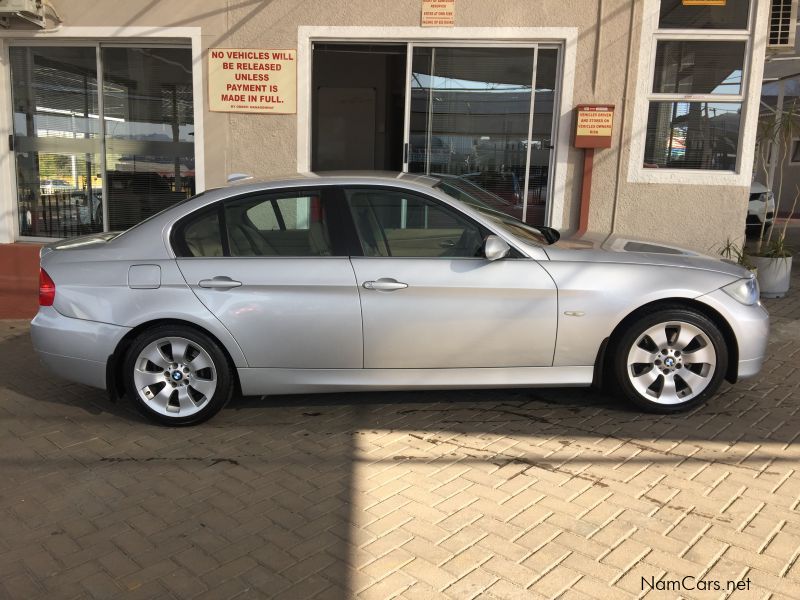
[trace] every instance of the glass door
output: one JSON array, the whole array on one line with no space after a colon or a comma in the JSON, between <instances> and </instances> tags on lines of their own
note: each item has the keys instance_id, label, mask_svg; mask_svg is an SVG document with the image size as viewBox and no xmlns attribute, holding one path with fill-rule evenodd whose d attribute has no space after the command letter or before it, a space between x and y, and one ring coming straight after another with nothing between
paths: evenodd
<instances>
[{"instance_id":1,"label":"glass door","mask_svg":"<svg viewBox=\"0 0 800 600\"><path fill-rule=\"evenodd\" d=\"M500 210L533 224L544 224L552 163L554 116L558 63L558 48L524 47L465 47L413 45L411 51L410 82L407 106L404 169L409 172L444 175L459 185L477 185L492 193L482 197L488 199Z\"/></svg>"}]
</instances>

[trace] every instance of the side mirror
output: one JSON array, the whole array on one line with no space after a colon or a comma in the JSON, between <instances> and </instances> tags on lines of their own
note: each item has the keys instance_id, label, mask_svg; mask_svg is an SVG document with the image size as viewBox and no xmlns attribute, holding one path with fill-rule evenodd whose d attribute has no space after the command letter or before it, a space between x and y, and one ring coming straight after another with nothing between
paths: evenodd
<instances>
[{"instance_id":1,"label":"side mirror","mask_svg":"<svg viewBox=\"0 0 800 600\"><path fill-rule=\"evenodd\" d=\"M496 235L488 235L484 243L484 254L487 260L494 261L506 257L509 253L511 249L507 242Z\"/></svg>"}]
</instances>

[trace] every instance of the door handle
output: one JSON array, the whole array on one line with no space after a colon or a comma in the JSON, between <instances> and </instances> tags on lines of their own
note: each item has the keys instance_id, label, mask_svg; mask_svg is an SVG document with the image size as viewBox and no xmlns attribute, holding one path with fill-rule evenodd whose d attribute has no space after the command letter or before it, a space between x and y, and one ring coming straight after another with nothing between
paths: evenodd
<instances>
[{"instance_id":1,"label":"door handle","mask_svg":"<svg viewBox=\"0 0 800 600\"><path fill-rule=\"evenodd\" d=\"M361 285L366 289L384 291L392 291L407 288L408 284L396 281L395 279L389 278L381 278L374 281L366 281Z\"/></svg>"},{"instance_id":2,"label":"door handle","mask_svg":"<svg viewBox=\"0 0 800 600\"><path fill-rule=\"evenodd\" d=\"M439 243L439 247L446 248L452 248L456 245L455 241L451 240L444 240Z\"/></svg>"},{"instance_id":3,"label":"door handle","mask_svg":"<svg viewBox=\"0 0 800 600\"><path fill-rule=\"evenodd\" d=\"M241 286L243 282L232 280L231 278L224 276L218 276L211 279L204 279L199 282L198 285L203 288L220 289L229 289Z\"/></svg>"}]
</instances>

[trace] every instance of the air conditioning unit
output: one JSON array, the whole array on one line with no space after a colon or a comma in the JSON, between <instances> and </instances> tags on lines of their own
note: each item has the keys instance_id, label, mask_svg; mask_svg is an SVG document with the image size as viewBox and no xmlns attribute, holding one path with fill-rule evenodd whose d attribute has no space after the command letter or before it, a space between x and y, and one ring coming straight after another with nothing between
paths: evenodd
<instances>
[{"instance_id":1,"label":"air conditioning unit","mask_svg":"<svg viewBox=\"0 0 800 600\"><path fill-rule=\"evenodd\" d=\"M798 5L798 0L771 0L771 5L769 17L769 32L767 44L768 51L777 52L794 52L797 25Z\"/></svg>"},{"instance_id":2,"label":"air conditioning unit","mask_svg":"<svg viewBox=\"0 0 800 600\"><path fill-rule=\"evenodd\" d=\"M0 27L8 29L42 29L46 27L46 23L45 8L42 0L0 0Z\"/></svg>"}]
</instances>

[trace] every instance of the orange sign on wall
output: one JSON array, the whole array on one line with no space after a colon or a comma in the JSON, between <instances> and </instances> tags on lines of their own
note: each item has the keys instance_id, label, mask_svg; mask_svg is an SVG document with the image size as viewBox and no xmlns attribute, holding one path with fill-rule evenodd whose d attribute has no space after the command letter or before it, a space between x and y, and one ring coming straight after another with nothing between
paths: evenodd
<instances>
[{"instance_id":1,"label":"orange sign on wall","mask_svg":"<svg viewBox=\"0 0 800 600\"><path fill-rule=\"evenodd\" d=\"M452 27L455 23L455 0L423 0L422 5L421 26L425 27L440 26Z\"/></svg>"},{"instance_id":2,"label":"orange sign on wall","mask_svg":"<svg viewBox=\"0 0 800 600\"><path fill-rule=\"evenodd\" d=\"M210 111L229 112L287 114L296 114L296 49L240 49L218 48L209 50L208 90L209 96L209 107Z\"/></svg>"},{"instance_id":3,"label":"orange sign on wall","mask_svg":"<svg viewBox=\"0 0 800 600\"><path fill-rule=\"evenodd\" d=\"M682 5L687 6L726 6L726 0L682 0Z\"/></svg>"},{"instance_id":4,"label":"orange sign on wall","mask_svg":"<svg viewBox=\"0 0 800 600\"><path fill-rule=\"evenodd\" d=\"M611 138L613 130L614 105L577 105L576 110L575 148L606 148L611 146Z\"/></svg>"}]
</instances>

